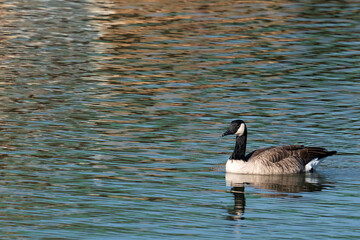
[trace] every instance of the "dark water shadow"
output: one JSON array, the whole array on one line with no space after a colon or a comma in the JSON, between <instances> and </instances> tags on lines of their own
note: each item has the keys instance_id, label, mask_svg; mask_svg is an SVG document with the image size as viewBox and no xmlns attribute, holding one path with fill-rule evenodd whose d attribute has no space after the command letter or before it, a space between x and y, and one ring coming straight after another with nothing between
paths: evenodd
<instances>
[{"instance_id":1,"label":"dark water shadow","mask_svg":"<svg viewBox=\"0 0 360 240\"><path fill-rule=\"evenodd\" d=\"M256 194L262 197L277 198L300 198L302 192L310 192L321 191L325 188L330 186L325 184L325 178L318 173L283 175L255 175L226 173L226 185L231 187L230 193L234 194L234 206L232 209L228 209L229 216L226 218L229 220L235 220L244 219L245 208L246 206L245 189L246 187L255 188L261 190Z\"/></svg>"}]
</instances>

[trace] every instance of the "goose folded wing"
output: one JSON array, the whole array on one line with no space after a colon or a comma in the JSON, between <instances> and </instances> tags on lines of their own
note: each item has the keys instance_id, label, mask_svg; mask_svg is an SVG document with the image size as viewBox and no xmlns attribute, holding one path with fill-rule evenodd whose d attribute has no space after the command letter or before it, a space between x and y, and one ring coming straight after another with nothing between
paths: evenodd
<instances>
[{"instance_id":1,"label":"goose folded wing","mask_svg":"<svg viewBox=\"0 0 360 240\"><path fill-rule=\"evenodd\" d=\"M252 152L246 156L247 160L250 161L258 159L266 159L266 161L272 162L274 163L279 162L289 157L295 156L298 157L298 152L304 149L304 145L285 145L287 146L272 147L264 148L256 150Z\"/></svg>"}]
</instances>

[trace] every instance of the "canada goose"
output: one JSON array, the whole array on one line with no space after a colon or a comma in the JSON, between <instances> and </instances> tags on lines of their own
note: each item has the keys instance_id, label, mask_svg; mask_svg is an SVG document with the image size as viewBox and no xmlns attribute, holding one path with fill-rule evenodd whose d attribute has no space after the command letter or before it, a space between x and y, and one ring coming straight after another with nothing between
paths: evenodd
<instances>
[{"instance_id":1,"label":"canada goose","mask_svg":"<svg viewBox=\"0 0 360 240\"><path fill-rule=\"evenodd\" d=\"M222 136L236 134L236 144L233 152L226 164L226 172L249 174L287 174L305 172L311 172L316 169L316 168L323 159L336 153L336 151L327 151L326 149L319 147L306 147L302 145L290 145L275 147L262 148L249 153L245 156L247 136L247 128L244 121L240 120L233 120L231 123L227 131Z\"/></svg>"}]
</instances>

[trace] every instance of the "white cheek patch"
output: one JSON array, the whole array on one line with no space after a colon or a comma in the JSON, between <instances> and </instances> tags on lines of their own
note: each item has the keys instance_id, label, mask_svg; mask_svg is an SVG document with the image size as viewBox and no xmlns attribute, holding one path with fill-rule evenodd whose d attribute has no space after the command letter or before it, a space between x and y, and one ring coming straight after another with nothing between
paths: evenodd
<instances>
[{"instance_id":1,"label":"white cheek patch","mask_svg":"<svg viewBox=\"0 0 360 240\"><path fill-rule=\"evenodd\" d=\"M235 134L235 135L240 136L242 136L244 134L245 130L245 125L246 124L242 123L239 128Z\"/></svg>"}]
</instances>

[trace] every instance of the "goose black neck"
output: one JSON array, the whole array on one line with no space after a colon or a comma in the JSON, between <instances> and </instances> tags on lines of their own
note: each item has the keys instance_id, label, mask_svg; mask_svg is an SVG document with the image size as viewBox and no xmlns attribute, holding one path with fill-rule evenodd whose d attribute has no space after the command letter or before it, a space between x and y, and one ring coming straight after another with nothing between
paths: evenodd
<instances>
[{"instance_id":1,"label":"goose black neck","mask_svg":"<svg viewBox=\"0 0 360 240\"><path fill-rule=\"evenodd\" d=\"M234 150L231 156L230 155L230 159L235 160L245 160L245 156L246 146L247 136L246 132L241 136L237 136L236 138L236 142Z\"/></svg>"}]
</instances>

